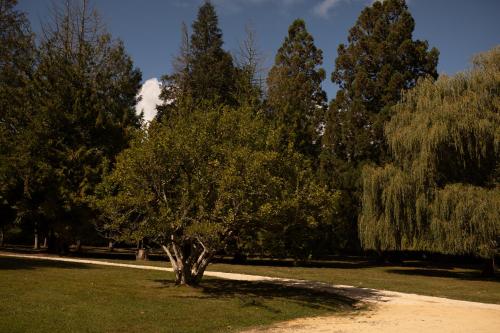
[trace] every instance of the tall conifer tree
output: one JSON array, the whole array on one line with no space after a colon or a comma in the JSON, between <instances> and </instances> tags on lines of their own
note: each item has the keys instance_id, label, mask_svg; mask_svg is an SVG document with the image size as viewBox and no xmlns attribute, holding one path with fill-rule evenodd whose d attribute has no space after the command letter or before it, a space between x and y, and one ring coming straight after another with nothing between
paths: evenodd
<instances>
[{"instance_id":1,"label":"tall conifer tree","mask_svg":"<svg viewBox=\"0 0 500 333\"><path fill-rule=\"evenodd\" d=\"M104 169L114 161L116 155L127 146L133 130L141 124L135 113L136 97L140 86L141 72L135 69L121 42L112 40L110 35L104 31L96 13L89 8L86 1L69 1L64 8L57 8L52 22L44 27L44 34L39 51L39 59L33 80L33 91L31 105L31 120L29 126L32 145L27 145L21 155L31 156L22 171L26 195L25 213L36 212L40 220L46 221L55 235L65 242L93 231L92 221L95 215L87 201L87 196L93 193L95 185L100 181ZM36 181L39 174L49 174L44 180Z\"/></svg>"},{"instance_id":2,"label":"tall conifer tree","mask_svg":"<svg viewBox=\"0 0 500 333\"><path fill-rule=\"evenodd\" d=\"M235 70L232 57L228 52L223 49L223 35L218 23L218 18L214 6L207 0L199 9L197 18L192 25L192 33L190 37L187 28L183 25L182 36L182 43L180 53L176 60L175 73L164 76L161 97L164 103L158 107L158 119L176 110L180 104L187 102L199 103L205 101L232 105L236 104L235 89Z\"/></svg>"},{"instance_id":3,"label":"tall conifer tree","mask_svg":"<svg viewBox=\"0 0 500 333\"><path fill-rule=\"evenodd\" d=\"M325 71L320 67L323 61L322 51L315 46L313 37L307 30L304 20L296 19L289 28L288 35L276 55L275 64L268 75L268 103L272 110L273 117L282 134L285 145L291 143L300 152L309 156L318 156L321 129L326 103L326 93L321 89L321 84L325 77Z\"/></svg>"},{"instance_id":4,"label":"tall conifer tree","mask_svg":"<svg viewBox=\"0 0 500 333\"><path fill-rule=\"evenodd\" d=\"M413 40L412 35L415 23L404 0L388 0L382 2L378 1L363 10L356 23L349 32L348 45L340 44L338 48L338 56L335 62L335 69L332 75L332 82L338 84L340 88L330 106L324 142L326 155L355 164L366 159L377 162L385 157L385 145L383 137L383 126L390 116L390 109L400 98L402 90L413 88L419 77L431 76L436 79L437 75L438 50L434 48L429 51L427 41Z\"/></svg>"},{"instance_id":5,"label":"tall conifer tree","mask_svg":"<svg viewBox=\"0 0 500 333\"><path fill-rule=\"evenodd\" d=\"M14 220L14 212L12 207L22 196L23 188L22 183L16 175L19 164L19 146L25 144L26 121L29 117L27 113L28 87L33 74L35 55L35 48L29 23L25 15L15 9L17 0L0 0L0 213L2 217L0 223L0 247L3 241L4 226Z\"/></svg>"},{"instance_id":6,"label":"tall conifer tree","mask_svg":"<svg viewBox=\"0 0 500 333\"><path fill-rule=\"evenodd\" d=\"M399 99L402 91L413 87L419 78L429 76L435 80L437 76L438 51L434 48L428 51L428 41L414 40L412 35L415 23L404 0L388 0L383 2L377 1L362 11L356 23L349 31L348 44L339 44L332 80L340 88L329 106L325 131L322 143L322 155L321 160L323 176L334 188L343 190L344 196L342 208L351 244L357 244L356 222L360 207L361 165L368 163L381 163L387 158L386 145L383 134L383 126L390 118L391 108Z\"/></svg>"}]
</instances>

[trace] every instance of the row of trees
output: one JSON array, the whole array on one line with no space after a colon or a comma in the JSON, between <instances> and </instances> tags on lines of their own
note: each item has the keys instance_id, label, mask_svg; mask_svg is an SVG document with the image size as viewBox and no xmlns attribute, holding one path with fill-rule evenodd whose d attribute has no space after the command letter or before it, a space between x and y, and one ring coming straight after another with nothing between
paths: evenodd
<instances>
[{"instance_id":1,"label":"row of trees","mask_svg":"<svg viewBox=\"0 0 500 333\"><path fill-rule=\"evenodd\" d=\"M343 173L358 173L364 162L380 162L386 148L380 129L389 117L389 108L398 101L401 89L413 88L419 77L436 77L437 50L428 51L427 43L411 39L414 23L403 1L387 1L366 9L351 32L348 47L341 45L333 80L342 86L337 97L328 108L326 94L320 87L326 75L322 67L323 57L302 19L293 22L269 72L265 94L256 83L255 62L240 62L236 67L229 53L222 49L223 41L213 6L208 2L201 6L191 34L184 27L182 48L176 60L176 71L165 77L157 119L134 140L131 148L120 155L115 169L103 182L96 203L105 216L109 230L128 239L138 237L162 245L176 271L178 283L198 283L211 257L220 249L233 253L258 253L304 259L357 243L356 223L361 186L338 178L347 178ZM363 83L371 84L370 89L364 89Z\"/></svg>"},{"instance_id":2,"label":"row of trees","mask_svg":"<svg viewBox=\"0 0 500 333\"><path fill-rule=\"evenodd\" d=\"M214 8L209 1L202 5L190 31L184 24L180 51L174 62L174 72L164 76L158 115L150 124L142 124L134 109L141 78L121 44L102 30L96 15L86 4L60 9L37 47L23 14L14 11L15 0L0 0L2 12L1 132L0 185L4 223L14 221L28 229L40 230L63 243L80 239L96 230L112 240L161 246L175 268L177 284L198 284L208 263L218 250L238 255L250 253L304 259L336 251L372 249L382 252L389 250L416 250L472 254L492 258L498 237L498 81L498 49L479 59L473 72L453 79L442 78L434 84L439 51L412 37L414 22L403 0L377 2L363 10L348 37L348 45L340 44L332 81L340 86L336 96L329 104L321 85L325 78L322 51L317 48L303 20L294 20L269 72L266 90L257 76L259 56L250 33L238 58L223 49L223 37Z\"/></svg>"}]
</instances>

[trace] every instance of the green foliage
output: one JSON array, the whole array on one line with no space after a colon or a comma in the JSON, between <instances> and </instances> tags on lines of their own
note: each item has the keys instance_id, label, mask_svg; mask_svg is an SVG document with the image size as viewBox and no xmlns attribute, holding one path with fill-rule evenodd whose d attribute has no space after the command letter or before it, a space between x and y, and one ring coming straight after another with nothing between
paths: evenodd
<instances>
[{"instance_id":1,"label":"green foliage","mask_svg":"<svg viewBox=\"0 0 500 333\"><path fill-rule=\"evenodd\" d=\"M490 258L495 255L500 229L499 215L500 209L500 192L498 188L490 189L461 184L451 184L437 191L431 207L432 217L430 229L432 240L430 247L439 252L454 254L474 254L486 258Z\"/></svg>"},{"instance_id":2,"label":"green foliage","mask_svg":"<svg viewBox=\"0 0 500 333\"><path fill-rule=\"evenodd\" d=\"M275 189L271 198L262 208L263 217L265 224L259 232L261 253L267 253L279 257L289 257L304 260L310 259L314 255L323 254L329 248L329 244L318 244L326 237L325 232L331 233L333 228L333 216L337 213L338 207L339 195L338 191L330 191L323 185L319 183L310 161L291 149L280 154L280 159L274 172L279 181L279 186Z\"/></svg>"},{"instance_id":3,"label":"green foliage","mask_svg":"<svg viewBox=\"0 0 500 333\"><path fill-rule=\"evenodd\" d=\"M429 79L421 80L414 89L405 93L402 101L393 108L395 114L386 127L386 137L395 162L382 168L367 167L363 173L363 209L359 222L360 237L364 247L378 249L415 249L457 254L472 254L484 257L491 257L495 250L500 230L498 214L499 192L498 164L500 152L500 119L499 115L500 95L500 50L498 47L476 57L473 69L451 78L444 77L435 82Z\"/></svg>"},{"instance_id":4,"label":"green foliage","mask_svg":"<svg viewBox=\"0 0 500 333\"><path fill-rule=\"evenodd\" d=\"M188 112L180 111L183 117L171 118L168 124L154 123L134 140L132 146L119 156L115 170L106 178L98 195L97 206L101 208L109 222L108 229L127 240L146 237L150 240L173 249L177 258L184 257L179 266L188 266L190 271L198 260L210 259L226 238L255 224L259 208L269 194L266 187L271 186L276 179L270 173L277 157L276 153L267 149L269 138L261 116L255 115L249 109L233 110L226 108L209 107ZM203 274L206 265L193 273L193 281L177 281L180 283L196 283Z\"/></svg>"},{"instance_id":5,"label":"green foliage","mask_svg":"<svg viewBox=\"0 0 500 333\"><path fill-rule=\"evenodd\" d=\"M268 97L267 102L272 110L272 116L281 133L284 146L291 144L300 152L308 156L317 157L319 150L321 127L324 121L324 113L326 106L326 93L321 89L321 84L325 77L325 71L319 67L323 61L322 51L316 48L313 37L308 33L304 20L296 19L289 28L288 35L276 55L275 64L270 71L267 81L268 85Z\"/></svg>"}]
</instances>

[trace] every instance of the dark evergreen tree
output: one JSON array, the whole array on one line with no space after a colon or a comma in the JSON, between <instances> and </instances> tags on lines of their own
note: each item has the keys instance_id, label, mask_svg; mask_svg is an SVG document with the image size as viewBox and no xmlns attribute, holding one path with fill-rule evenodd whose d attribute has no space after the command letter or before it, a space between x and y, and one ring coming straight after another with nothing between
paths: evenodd
<instances>
[{"instance_id":1,"label":"dark evergreen tree","mask_svg":"<svg viewBox=\"0 0 500 333\"><path fill-rule=\"evenodd\" d=\"M282 133L282 139L285 146L291 144L300 152L310 157L314 157L318 155L320 143L321 128L324 122L324 113L326 105L326 93L321 89L321 84L325 77L325 72L320 66L323 60L322 51L316 48L313 37L308 33L304 20L296 19L289 28L288 35L276 55L275 64L268 74L268 103L272 111L272 117Z\"/></svg>"},{"instance_id":2,"label":"dark evergreen tree","mask_svg":"<svg viewBox=\"0 0 500 333\"><path fill-rule=\"evenodd\" d=\"M187 102L193 102L197 104L203 101L233 105L236 103L235 90L235 70L231 54L223 49L223 36L218 24L218 18L214 6L207 0L199 9L197 18L192 25L192 33L189 39L187 27L183 26L183 40L179 56L176 58L175 71L172 75L166 75L163 79L163 85L161 97L164 102L158 109L158 118L161 119L164 115L179 109L177 106Z\"/></svg>"},{"instance_id":3,"label":"dark evergreen tree","mask_svg":"<svg viewBox=\"0 0 500 333\"><path fill-rule=\"evenodd\" d=\"M212 4L207 1L199 10L197 19L192 26L193 32L191 36L192 68L191 74L192 84L195 99L215 100L224 103L231 103L234 99L234 68L231 55L222 48L223 44L222 32L218 25L218 18Z\"/></svg>"},{"instance_id":4,"label":"dark evergreen tree","mask_svg":"<svg viewBox=\"0 0 500 333\"><path fill-rule=\"evenodd\" d=\"M51 23L44 27L44 36L39 47L39 58L32 82L32 92L30 100L30 118L25 142L21 146L18 171L24 186L25 198L18 206L18 217L30 216L46 223L52 234L65 242L78 239L94 231L92 223L95 216L87 201L87 196L93 193L94 187L100 180L105 169L114 162L115 156L127 146L133 130L141 124L135 113L136 96L140 87L141 73L134 67L121 42L112 40L110 35L102 29L96 13L88 8L86 0L80 3L70 2L63 8L58 9Z\"/></svg>"},{"instance_id":5,"label":"dark evergreen tree","mask_svg":"<svg viewBox=\"0 0 500 333\"><path fill-rule=\"evenodd\" d=\"M427 41L413 40L412 35L415 23L404 0L390 0L382 2L378 1L363 10L356 23L349 32L348 45L340 44L338 48L338 56L335 62L335 69L332 75L332 82L337 84L340 88L330 106L325 138L325 154L351 163L356 163L367 159L376 162L384 158L385 152L385 145L383 137L383 126L390 116L390 108L400 99L401 91L412 88L420 77L430 76L436 79L437 75L438 50L434 48L429 51Z\"/></svg>"},{"instance_id":6,"label":"dark evergreen tree","mask_svg":"<svg viewBox=\"0 0 500 333\"><path fill-rule=\"evenodd\" d=\"M0 246L3 241L4 228L14 221L15 216L13 207L18 200L23 197L23 183L16 177L19 145L23 145L27 119L29 118L27 112L28 88L33 72L35 56L35 49L29 23L25 15L15 9L18 0L0 0L0 216Z\"/></svg>"},{"instance_id":7,"label":"dark evergreen tree","mask_svg":"<svg viewBox=\"0 0 500 333\"><path fill-rule=\"evenodd\" d=\"M420 77L430 76L435 79L437 74L438 51L434 48L429 51L427 41L414 40L412 35L415 23L404 0L388 0L382 2L378 1L363 10L354 26L350 29L347 46L340 43L332 79L340 88L330 105L322 145L322 169L323 175L333 188L343 190L343 216L345 220L345 228L353 245L357 243L356 220L360 208L361 166L368 162L380 163L386 159L386 145L383 133L384 124L390 119L391 107L400 99L402 91L412 88Z\"/></svg>"}]
</instances>

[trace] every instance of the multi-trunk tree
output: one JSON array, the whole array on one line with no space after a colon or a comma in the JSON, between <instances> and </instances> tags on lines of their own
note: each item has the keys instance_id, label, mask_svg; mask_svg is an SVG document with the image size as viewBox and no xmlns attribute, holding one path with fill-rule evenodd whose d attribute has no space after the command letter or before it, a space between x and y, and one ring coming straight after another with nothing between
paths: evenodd
<instances>
[{"instance_id":1,"label":"multi-trunk tree","mask_svg":"<svg viewBox=\"0 0 500 333\"><path fill-rule=\"evenodd\" d=\"M285 251L301 251L310 234L304 233L323 221L323 215L335 206L335 196L329 195L323 187L311 180L299 154L294 160L280 153L277 148L277 135L267 124L265 116L248 107L234 109L227 107L199 107L171 118L168 124L154 123L139 133L132 146L120 155L115 168L100 186L95 199L96 206L102 210L104 219L108 221L107 229L127 241L143 238L162 247L172 263L178 284L197 284L214 254L241 236L254 236L263 231L272 233L274 227L285 219L292 220L295 244L287 240Z\"/></svg>"},{"instance_id":2,"label":"multi-trunk tree","mask_svg":"<svg viewBox=\"0 0 500 333\"><path fill-rule=\"evenodd\" d=\"M500 119L498 111L500 91L500 47L477 56L472 70L452 77L443 77L435 82L429 79L421 80L414 89L404 94L402 101L394 107L394 116L386 126L385 133L393 161L383 167L366 167L363 172L363 206L359 222L360 239L364 248L380 250L421 250L453 254L475 255L490 260L485 273L494 273L494 257L499 245L500 229L500 182L499 171L500 141L499 137Z\"/></svg>"},{"instance_id":3,"label":"multi-trunk tree","mask_svg":"<svg viewBox=\"0 0 500 333\"><path fill-rule=\"evenodd\" d=\"M420 77L437 78L438 51L434 48L429 51L427 41L414 40L412 35L415 23L404 0L388 0L382 2L378 1L363 10L356 23L349 31L348 44L339 44L332 81L339 86L335 99L330 103L324 136L322 142L322 174L333 188L343 190L344 204L342 214L354 232L346 236L354 241L356 237L356 223L360 205L361 186L360 177L362 165L368 162L383 163L387 156L387 147L383 134L384 124L390 119L392 106L399 100L402 91L412 88Z\"/></svg>"}]
</instances>

